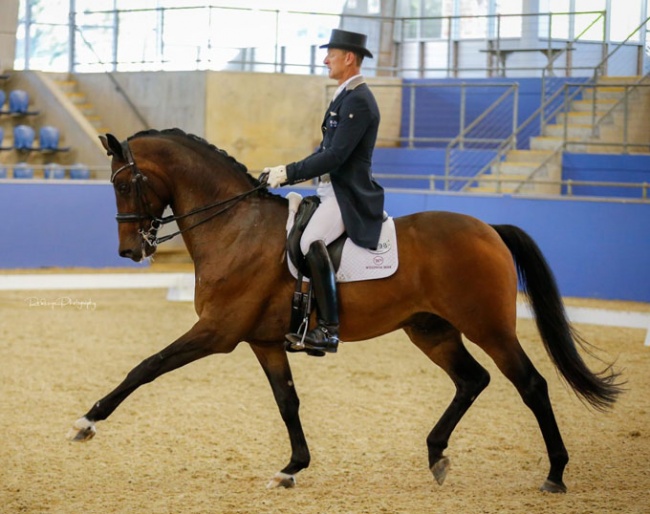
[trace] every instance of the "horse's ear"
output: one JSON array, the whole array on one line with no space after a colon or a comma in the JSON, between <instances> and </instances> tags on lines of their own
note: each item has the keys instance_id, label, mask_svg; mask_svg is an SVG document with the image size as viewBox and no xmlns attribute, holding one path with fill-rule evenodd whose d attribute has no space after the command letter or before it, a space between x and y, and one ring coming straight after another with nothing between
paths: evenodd
<instances>
[{"instance_id":1,"label":"horse's ear","mask_svg":"<svg viewBox=\"0 0 650 514\"><path fill-rule=\"evenodd\" d=\"M123 150L122 146L115 136L109 133L105 135L100 135L99 137L102 144L106 150L108 156L115 156L120 159L124 160Z\"/></svg>"}]
</instances>

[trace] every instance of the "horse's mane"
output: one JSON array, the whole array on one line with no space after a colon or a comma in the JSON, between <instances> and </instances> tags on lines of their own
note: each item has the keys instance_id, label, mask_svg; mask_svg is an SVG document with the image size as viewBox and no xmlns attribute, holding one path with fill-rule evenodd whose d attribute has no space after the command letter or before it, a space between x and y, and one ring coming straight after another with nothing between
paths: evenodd
<instances>
[{"instance_id":1,"label":"horse's mane","mask_svg":"<svg viewBox=\"0 0 650 514\"><path fill-rule=\"evenodd\" d=\"M213 151L223 157L232 164L234 168L245 174L253 185L258 186L260 181L250 174L246 166L238 161L224 150L210 143L202 137L192 134L184 132L183 129L175 128L161 130L149 129L138 132L128 138L128 140L140 137L155 136L175 136L188 139Z\"/></svg>"}]
</instances>

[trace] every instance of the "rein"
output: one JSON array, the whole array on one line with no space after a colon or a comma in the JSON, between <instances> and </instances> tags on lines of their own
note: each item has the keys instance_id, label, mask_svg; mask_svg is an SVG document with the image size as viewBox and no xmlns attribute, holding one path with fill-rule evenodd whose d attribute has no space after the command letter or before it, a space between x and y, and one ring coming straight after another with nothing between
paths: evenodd
<instances>
[{"instance_id":1,"label":"rein","mask_svg":"<svg viewBox=\"0 0 650 514\"><path fill-rule=\"evenodd\" d=\"M138 212L130 213L118 213L116 217L117 223L125 223L146 220L150 220L150 226L148 230L140 229L139 232L144 241L150 246L155 247L214 218L232 208L240 201L258 191L268 187L264 180L257 186L236 196L197 208L180 215L172 215L164 217L158 217L149 212L145 198L144 185L149 180L137 166L129 145L125 142L124 147L127 163L113 172L110 179L113 184L118 174L127 169L131 169L138 205L147 211L145 215ZM223 208L187 227L162 237L157 236L159 229L169 223L187 218L194 215L214 209L219 207Z\"/></svg>"}]
</instances>

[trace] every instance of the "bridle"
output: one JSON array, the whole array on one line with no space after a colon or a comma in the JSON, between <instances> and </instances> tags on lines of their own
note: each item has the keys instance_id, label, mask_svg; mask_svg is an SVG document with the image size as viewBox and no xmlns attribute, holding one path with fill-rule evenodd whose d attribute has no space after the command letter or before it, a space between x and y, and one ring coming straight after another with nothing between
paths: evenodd
<instances>
[{"instance_id":1,"label":"bridle","mask_svg":"<svg viewBox=\"0 0 650 514\"><path fill-rule=\"evenodd\" d=\"M142 172L137 165L127 140L122 144L126 163L111 173L110 181L114 184L116 177L125 170L130 169L132 176L131 181L134 186L138 211L127 213L116 213L116 219L118 223L130 223L146 221L151 221L148 230L140 228L139 232L144 242L154 248L161 244L210 220L232 208L240 201L258 191L267 188L266 181L262 181L252 189L233 197L194 209L184 214L159 217L151 213L146 198L145 187L149 180ZM187 218L200 213L210 211L217 208L221 208L189 226L159 238L157 234L161 227L172 222ZM150 187L154 195L160 198L154 190Z\"/></svg>"}]
</instances>

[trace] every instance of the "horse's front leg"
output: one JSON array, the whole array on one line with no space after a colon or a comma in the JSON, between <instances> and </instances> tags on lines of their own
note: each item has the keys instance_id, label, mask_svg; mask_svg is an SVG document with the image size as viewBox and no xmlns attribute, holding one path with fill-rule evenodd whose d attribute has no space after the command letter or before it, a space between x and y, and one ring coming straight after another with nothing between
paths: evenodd
<instances>
[{"instance_id":1,"label":"horse's front leg","mask_svg":"<svg viewBox=\"0 0 650 514\"><path fill-rule=\"evenodd\" d=\"M299 399L295 389L291 371L286 353L282 344L272 345L264 345L250 344L260 363L269 381L282 418L287 428L291 446L291 458L289 464L274 476L267 485L268 488L279 487L293 487L295 483L295 475L300 471L308 467L310 462L310 455L299 416Z\"/></svg>"},{"instance_id":2,"label":"horse's front leg","mask_svg":"<svg viewBox=\"0 0 650 514\"><path fill-rule=\"evenodd\" d=\"M160 352L149 357L131 370L121 384L106 396L94 404L92 408L81 418L76 421L68 435L69 439L75 441L86 441L92 438L96 432L95 425L97 421L105 420L129 395L142 385L149 383L163 374L183 366L208 355L215 353L232 351L237 343L229 344L219 343L214 329L206 323L199 320L189 331Z\"/></svg>"}]
</instances>

